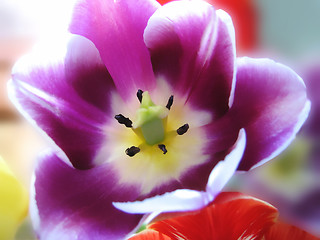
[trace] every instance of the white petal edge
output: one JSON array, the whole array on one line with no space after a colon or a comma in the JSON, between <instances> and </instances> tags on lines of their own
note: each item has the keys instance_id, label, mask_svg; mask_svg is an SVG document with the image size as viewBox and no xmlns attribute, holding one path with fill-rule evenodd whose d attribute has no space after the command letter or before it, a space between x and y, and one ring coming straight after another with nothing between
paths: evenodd
<instances>
[{"instance_id":1,"label":"white petal edge","mask_svg":"<svg viewBox=\"0 0 320 240\"><path fill-rule=\"evenodd\" d=\"M217 9L219 10L216 10L217 17L225 24L228 30L229 34L230 35L233 48L232 51L233 51L234 59L234 64L233 77L231 90L229 100L229 104L228 102L229 107L231 107L233 103L234 99L235 88L236 84L236 74L237 70L236 53L236 48L235 31L232 19L228 13L221 9Z\"/></svg>"},{"instance_id":2,"label":"white petal edge","mask_svg":"<svg viewBox=\"0 0 320 240\"><path fill-rule=\"evenodd\" d=\"M30 190L30 197L29 210L29 214L32 221L32 225L34 230L37 231L40 227L40 217L39 212L37 206L35 197L36 197L35 183L36 179L35 173L34 172L31 179Z\"/></svg>"},{"instance_id":3,"label":"white petal edge","mask_svg":"<svg viewBox=\"0 0 320 240\"><path fill-rule=\"evenodd\" d=\"M223 188L235 173L242 158L245 149L246 143L246 134L244 129L240 129L237 140L233 147L232 151L226 156L224 161L220 161L215 167L212 171L209 177L206 189L210 196L214 198Z\"/></svg>"},{"instance_id":4,"label":"white petal edge","mask_svg":"<svg viewBox=\"0 0 320 240\"><path fill-rule=\"evenodd\" d=\"M225 159L217 164L210 174L206 189L206 192L186 189L180 189L140 201L130 202L113 202L114 207L122 211L133 214L142 214L156 212L176 212L197 210L207 205L214 200L216 196L222 189L235 172L241 160L246 144L246 137L245 132L242 128L239 133L238 138L231 151L226 157Z\"/></svg>"}]
</instances>

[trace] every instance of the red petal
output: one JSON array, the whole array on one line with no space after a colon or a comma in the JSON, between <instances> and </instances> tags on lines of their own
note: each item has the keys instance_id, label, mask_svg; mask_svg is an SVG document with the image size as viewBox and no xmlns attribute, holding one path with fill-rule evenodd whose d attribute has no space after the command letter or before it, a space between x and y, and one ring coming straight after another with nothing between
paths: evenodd
<instances>
[{"instance_id":1,"label":"red petal","mask_svg":"<svg viewBox=\"0 0 320 240\"><path fill-rule=\"evenodd\" d=\"M135 235L132 237L128 239L130 240L170 240L172 239L163 234L153 230L145 230Z\"/></svg>"},{"instance_id":2,"label":"red petal","mask_svg":"<svg viewBox=\"0 0 320 240\"><path fill-rule=\"evenodd\" d=\"M156 0L162 5L163 5L169 2L173 1L175 0ZM212 4L212 0L204 0L206 1Z\"/></svg>"},{"instance_id":3,"label":"red petal","mask_svg":"<svg viewBox=\"0 0 320 240\"><path fill-rule=\"evenodd\" d=\"M233 22L235 26L237 50L244 51L252 50L256 46L257 42L257 27L259 23L259 19L257 10L253 0L215 0L211 1L212 5L217 9L222 9L226 11L232 18Z\"/></svg>"},{"instance_id":4,"label":"red petal","mask_svg":"<svg viewBox=\"0 0 320 240\"><path fill-rule=\"evenodd\" d=\"M170 2L170 0L156 0L162 5L164 5L166 3Z\"/></svg>"},{"instance_id":5,"label":"red petal","mask_svg":"<svg viewBox=\"0 0 320 240\"><path fill-rule=\"evenodd\" d=\"M294 226L280 222L277 222L277 223L273 225L268 233L265 234L265 240L274 240L278 239L285 240L319 240L320 238L318 238Z\"/></svg>"},{"instance_id":6,"label":"red petal","mask_svg":"<svg viewBox=\"0 0 320 240\"><path fill-rule=\"evenodd\" d=\"M222 196L218 197L218 201L200 211L192 213L188 215L173 218L151 224L149 228L160 232L174 239L202 240L213 239L226 239L230 240L237 239L260 239L269 228L273 225L278 214L276 209L272 206L264 202L254 198L237 194L239 193L222 193Z\"/></svg>"}]
</instances>

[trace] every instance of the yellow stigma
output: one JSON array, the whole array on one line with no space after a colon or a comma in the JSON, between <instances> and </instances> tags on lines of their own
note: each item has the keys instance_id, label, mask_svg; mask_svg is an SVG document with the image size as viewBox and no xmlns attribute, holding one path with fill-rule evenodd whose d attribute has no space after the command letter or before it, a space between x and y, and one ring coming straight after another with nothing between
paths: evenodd
<instances>
[{"instance_id":1,"label":"yellow stigma","mask_svg":"<svg viewBox=\"0 0 320 240\"><path fill-rule=\"evenodd\" d=\"M132 127L137 132L141 131L141 133L145 141L148 145L152 145L160 143L165 139L165 126L166 118L168 114L169 110L162 106L154 104L148 92L147 91L142 93L142 99L140 107L136 113L136 119Z\"/></svg>"}]
</instances>

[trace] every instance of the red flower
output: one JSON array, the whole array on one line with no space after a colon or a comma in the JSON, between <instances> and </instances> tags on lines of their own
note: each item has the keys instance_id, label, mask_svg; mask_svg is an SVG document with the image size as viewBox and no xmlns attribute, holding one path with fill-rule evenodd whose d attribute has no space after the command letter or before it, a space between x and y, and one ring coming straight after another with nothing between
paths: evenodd
<instances>
[{"instance_id":1,"label":"red flower","mask_svg":"<svg viewBox=\"0 0 320 240\"><path fill-rule=\"evenodd\" d=\"M206 240L210 239L225 240L252 239L258 240L262 239L267 240L274 240L278 239L285 240L314 240L319 239L298 228L278 221L278 210L271 205L258 199L238 193L221 193L211 205L199 211L193 212L186 215L171 218L153 223L147 227L147 229L129 239L132 240L165 240L174 239L179 240L183 239L188 240Z\"/></svg>"}]
</instances>

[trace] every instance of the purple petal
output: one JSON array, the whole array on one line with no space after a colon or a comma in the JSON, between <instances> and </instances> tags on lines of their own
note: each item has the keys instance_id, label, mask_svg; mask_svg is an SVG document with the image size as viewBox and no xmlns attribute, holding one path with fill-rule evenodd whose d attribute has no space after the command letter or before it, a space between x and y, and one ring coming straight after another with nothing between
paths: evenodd
<instances>
[{"instance_id":1,"label":"purple petal","mask_svg":"<svg viewBox=\"0 0 320 240\"><path fill-rule=\"evenodd\" d=\"M229 97L232 90L235 57L234 38L234 31L230 17L225 13L221 11L217 12L210 4L200 1L175 1L165 5L157 10L150 19L144 34L145 42L151 53L152 62L156 76L163 78L169 82L175 90L186 96L187 100L191 102L197 108L210 110L216 118L222 115L228 110Z\"/></svg>"},{"instance_id":2,"label":"purple petal","mask_svg":"<svg viewBox=\"0 0 320 240\"><path fill-rule=\"evenodd\" d=\"M205 133L206 133L204 137L206 142L205 147L203 147L202 154L205 156L210 156L207 161L203 164L192 168L185 172L181 178L181 183L183 183L184 188L188 188L198 190L206 190L207 180L210 175L213 168L222 160L229 154L233 146L237 140L239 133L239 129L234 126L232 119L231 120L227 114L219 119L201 127Z\"/></svg>"},{"instance_id":3,"label":"purple petal","mask_svg":"<svg viewBox=\"0 0 320 240\"><path fill-rule=\"evenodd\" d=\"M169 212L190 211L202 208L212 202L213 200L233 175L235 172L238 166L245 148L246 139L244 130L241 130L239 134L238 139L232 148L231 152L226 156L224 161L219 162L212 171L209 178L205 192L186 189L180 189L157 196L140 201L130 202L114 202L113 205L119 209L126 212L131 213Z\"/></svg>"},{"instance_id":4,"label":"purple petal","mask_svg":"<svg viewBox=\"0 0 320 240\"><path fill-rule=\"evenodd\" d=\"M106 69L100 59L98 51L90 41L80 36L68 36L60 42L56 40L52 43L49 42L39 48L29 55L20 60L15 66L13 72L12 80L9 84L10 97L22 113L34 123L44 130L53 140L65 153L75 167L82 169L88 168L92 166L92 161L104 137L101 126L106 123L108 114L111 110L110 98L114 85Z\"/></svg>"},{"instance_id":5,"label":"purple petal","mask_svg":"<svg viewBox=\"0 0 320 240\"><path fill-rule=\"evenodd\" d=\"M267 59L261 59L239 58L237 62L237 79L234 102L228 114L234 126L241 128L245 128L247 136L247 145L245 153L239 167L240 170L248 170L254 166L260 165L274 157L282 151L293 139L307 117L310 107L310 103L307 99L305 86L301 78L288 67Z\"/></svg>"},{"instance_id":6,"label":"purple petal","mask_svg":"<svg viewBox=\"0 0 320 240\"><path fill-rule=\"evenodd\" d=\"M59 159L55 154L49 153L45 153L41 158L35 172L35 179L30 208L32 220L39 239L113 239L117 240L123 238L137 227L143 215L133 215L122 212L113 207L111 201L122 201L135 199L138 193L134 187L124 187L117 183L117 179L113 172L106 166L101 166L87 170L80 170L72 168Z\"/></svg>"},{"instance_id":7,"label":"purple petal","mask_svg":"<svg viewBox=\"0 0 320 240\"><path fill-rule=\"evenodd\" d=\"M156 1L148 0L123 0L119 1L109 0L100 0L94 1L88 0L78 1L78 3L75 8L72 22L70 28L71 32L84 36L91 40L96 46L100 53L102 59L115 82L116 86L122 97L126 100L130 100L130 96L133 96L139 88L145 90L151 90L155 85L154 75L152 69L149 53L143 41L143 32L151 15L160 6Z\"/></svg>"},{"instance_id":8,"label":"purple petal","mask_svg":"<svg viewBox=\"0 0 320 240\"><path fill-rule=\"evenodd\" d=\"M310 64L303 69L304 71L303 78L306 84L308 97L309 97L312 103L310 114L308 119L306 123L303 127L304 131L308 134L308 137L311 137L315 139L315 140L319 139L320 135L320 94L319 95L320 87L320 69L319 58L315 58L317 59L312 59L312 64Z\"/></svg>"},{"instance_id":9,"label":"purple petal","mask_svg":"<svg viewBox=\"0 0 320 240\"><path fill-rule=\"evenodd\" d=\"M246 133L242 128L239 133L238 138L236 142L233 146L231 152L226 156L224 161L220 161L215 167L212 171L209 177L207 186L206 191L214 198L217 196L234 174L238 167L244 152L246 144Z\"/></svg>"}]
</instances>

